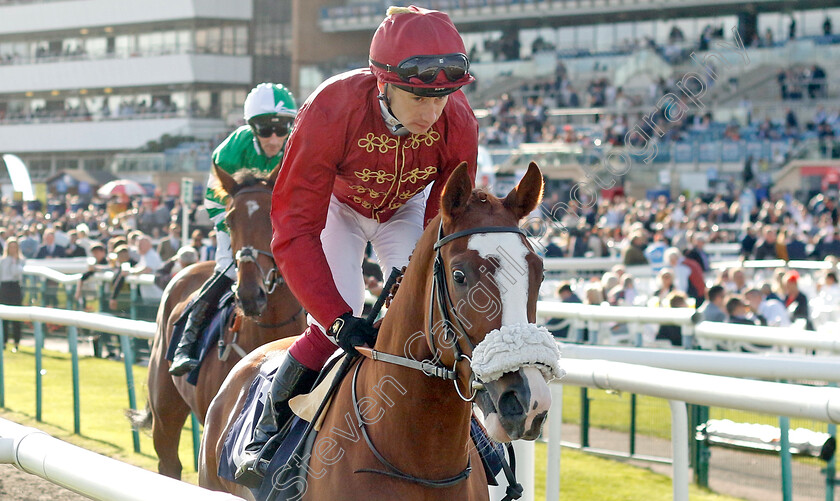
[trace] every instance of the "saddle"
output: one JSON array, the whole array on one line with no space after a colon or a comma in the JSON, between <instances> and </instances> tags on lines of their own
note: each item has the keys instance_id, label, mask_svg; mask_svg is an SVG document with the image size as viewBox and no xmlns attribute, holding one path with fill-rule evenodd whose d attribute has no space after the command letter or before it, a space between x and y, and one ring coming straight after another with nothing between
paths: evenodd
<instances>
[{"instance_id":1,"label":"saddle","mask_svg":"<svg viewBox=\"0 0 840 501\"><path fill-rule=\"evenodd\" d=\"M199 339L198 366L189 372L186 379L188 383L195 385L198 379L198 375L203 361L210 350L224 335L225 329L234 318L235 299L232 291L222 296L209 324ZM165 358L171 362L186 325L189 314L195 301L194 298L185 309L173 326L173 332Z\"/></svg>"}]
</instances>

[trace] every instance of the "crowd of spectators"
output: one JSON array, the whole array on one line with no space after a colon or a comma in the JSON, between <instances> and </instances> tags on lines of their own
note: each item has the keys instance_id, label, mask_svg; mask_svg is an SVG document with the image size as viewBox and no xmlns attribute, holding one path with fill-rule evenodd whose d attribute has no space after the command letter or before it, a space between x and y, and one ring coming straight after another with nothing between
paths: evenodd
<instances>
[{"instance_id":1,"label":"crowd of spectators","mask_svg":"<svg viewBox=\"0 0 840 501\"><path fill-rule=\"evenodd\" d=\"M601 201L593 207L582 207L573 201L566 205L558 204L556 194L549 194L540 212L546 221L531 228L532 233L540 235L539 229L551 228L536 247L547 257L620 257L622 263L600 276L561 283L555 295L562 301L590 304L697 308L705 320L756 325L785 326L797 324L803 328L813 329L827 322L840 320L840 289L837 278L837 263L840 258L840 210L836 196L819 194L804 203L785 196L756 201L752 190L745 190L735 199L714 198L710 200L680 198L670 203L664 196L653 200L636 200L622 197ZM709 244L727 244L738 249L741 259L794 261L809 260L828 262L822 271L803 270L798 272L791 268L712 267L713 257L706 249ZM649 333L651 338L675 345L683 343L680 328L671 326ZM557 336L570 336L567 323L555 319L549 323ZM767 347L737 344L737 349L760 350ZM620 334L627 326L615 325L612 334Z\"/></svg>"},{"instance_id":2,"label":"crowd of spectators","mask_svg":"<svg viewBox=\"0 0 840 501\"><path fill-rule=\"evenodd\" d=\"M3 200L0 212L0 253L8 240L13 238L17 243L24 259L55 259L87 257L88 272L82 274L76 292L76 300L81 303L95 295L95 287L88 279L97 271L114 271L113 279L109 286L108 304L99 306L103 310L127 315L129 307L128 292L124 278L132 274L155 274L155 285L139 285L140 296L146 301L159 299L170 278L182 268L199 260L213 260L215 252L215 237L211 222L202 206L192 205L189 218L191 240L181 242L182 211L178 198L137 197L132 200L125 197L115 197L109 200L94 199L87 203L71 199L66 205L54 199L44 210L36 204L26 205ZM43 306L57 306L57 296L53 293L42 297Z\"/></svg>"},{"instance_id":3,"label":"crowd of spectators","mask_svg":"<svg viewBox=\"0 0 840 501\"><path fill-rule=\"evenodd\" d=\"M813 99L827 98L828 85L827 74L824 68L818 64L814 64L809 66L798 66L790 68L783 68L777 74L777 80L779 84L780 96L781 100L801 100L806 98Z\"/></svg>"},{"instance_id":4,"label":"crowd of spectators","mask_svg":"<svg viewBox=\"0 0 840 501\"><path fill-rule=\"evenodd\" d=\"M186 110L180 109L175 102L158 97L151 100L126 98L113 106L107 100L103 100L101 105L92 109L84 100L65 101L61 107L40 105L22 109L0 110L0 121L9 123L20 122L48 122L100 120L112 118L124 119L129 118L158 118L175 115L179 116L185 114ZM208 112L200 109L197 105L189 109L191 116L205 116Z\"/></svg>"},{"instance_id":5,"label":"crowd of spectators","mask_svg":"<svg viewBox=\"0 0 840 501\"><path fill-rule=\"evenodd\" d=\"M736 245L743 259L817 260L835 262L840 258L840 209L836 196L820 194L803 202L787 196L774 196L758 201L753 190L746 189L732 197L680 198L670 201L664 195L647 201L618 195L584 207L572 200L561 205L560 193L548 192L539 211L549 232L542 234L533 226L531 233L542 236L535 248L547 257L620 257L623 263L593 280L577 280L560 286L557 294L563 301L599 304L697 308L709 320L766 325L787 325L797 321L811 329L832 318L840 305L840 292L835 271L791 273L789 269L713 268L708 245L722 244ZM130 308L124 278L131 274L155 273L155 285L140 286L141 298L156 300L173 274L190 263L213 259L212 225L203 209L193 207L189 223L194 230L189 242L181 242L181 210L178 200L138 197L133 200L115 198L84 203L71 197L64 203L53 199L46 209L4 202L0 214L0 248L13 236L26 259L88 258L89 271L82 275L76 298L82 303L95 289L89 277L98 270L114 271L104 311L124 313ZM666 343L681 344L679 328L665 328L653 334ZM44 305L56 305L56 298L43 297ZM569 336L567 324L553 329ZM648 272L635 277L639 265Z\"/></svg>"}]
</instances>

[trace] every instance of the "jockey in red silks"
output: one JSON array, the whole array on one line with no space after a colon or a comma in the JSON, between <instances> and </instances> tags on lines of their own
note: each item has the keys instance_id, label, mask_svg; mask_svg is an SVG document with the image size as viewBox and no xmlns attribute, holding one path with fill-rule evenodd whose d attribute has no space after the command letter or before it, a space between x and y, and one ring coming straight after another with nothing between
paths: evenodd
<instances>
[{"instance_id":1,"label":"jockey in red silks","mask_svg":"<svg viewBox=\"0 0 840 501\"><path fill-rule=\"evenodd\" d=\"M367 242L372 244L383 270L405 267L425 225L438 214L440 195L449 176L461 161L467 161L474 180L477 155L478 123L460 87L473 82L463 40L447 14L412 6L391 8L373 36L369 56L369 67L340 74L325 81L300 108L273 194L271 216L274 232L271 250L291 290L308 312L309 327L290 349L274 379L264 409L236 478L245 485L257 485L264 474L256 463L257 456L271 457L273 451L259 454L265 444L292 417L287 400L310 389L319 371L338 346L351 353L356 345L373 344L375 331L361 316L364 296L364 284L361 267ZM428 195L424 189L434 182Z\"/></svg>"}]
</instances>

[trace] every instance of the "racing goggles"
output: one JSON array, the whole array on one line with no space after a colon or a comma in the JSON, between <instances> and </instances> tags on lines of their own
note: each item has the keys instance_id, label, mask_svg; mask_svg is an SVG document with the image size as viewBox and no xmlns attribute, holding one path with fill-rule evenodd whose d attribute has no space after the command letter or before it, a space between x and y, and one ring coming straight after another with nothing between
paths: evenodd
<instances>
[{"instance_id":1,"label":"racing goggles","mask_svg":"<svg viewBox=\"0 0 840 501\"><path fill-rule=\"evenodd\" d=\"M258 122L250 123L256 135L263 138L269 138L272 134L276 134L279 138L285 136L289 133L291 122L285 121L272 121L266 122Z\"/></svg>"},{"instance_id":2,"label":"racing goggles","mask_svg":"<svg viewBox=\"0 0 840 501\"><path fill-rule=\"evenodd\" d=\"M369 59L370 63L375 66L395 74L404 82L411 84L413 79L417 79L422 84L433 84L442 70L449 82L456 82L468 75L469 67L469 61L466 55L462 53L454 53L443 55L430 55L412 56L402 61L396 67Z\"/></svg>"}]
</instances>

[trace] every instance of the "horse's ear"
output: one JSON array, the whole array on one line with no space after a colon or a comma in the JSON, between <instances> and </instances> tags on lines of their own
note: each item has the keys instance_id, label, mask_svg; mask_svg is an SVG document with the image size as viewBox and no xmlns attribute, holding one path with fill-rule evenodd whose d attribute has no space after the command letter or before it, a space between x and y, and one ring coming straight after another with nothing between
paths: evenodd
<instances>
[{"instance_id":1,"label":"horse's ear","mask_svg":"<svg viewBox=\"0 0 840 501\"><path fill-rule=\"evenodd\" d=\"M278 164L270 173L268 177L268 185L272 187L274 186L277 178L279 174L281 168L282 162L278 162Z\"/></svg>"},{"instance_id":2,"label":"horse's ear","mask_svg":"<svg viewBox=\"0 0 840 501\"><path fill-rule=\"evenodd\" d=\"M214 163L213 165L213 169L217 179L218 179L225 193L229 194L233 192L237 184L233 177Z\"/></svg>"},{"instance_id":3,"label":"horse's ear","mask_svg":"<svg viewBox=\"0 0 840 501\"><path fill-rule=\"evenodd\" d=\"M542 198L544 183L541 172L536 163L531 162L526 173L517 185L507 196L503 201L503 205L514 213L517 219L521 219L535 209L540 202Z\"/></svg>"},{"instance_id":4,"label":"horse's ear","mask_svg":"<svg viewBox=\"0 0 840 501\"><path fill-rule=\"evenodd\" d=\"M470 198L473 189L472 182L469 175L467 163L463 161L453 172L448 180L441 196L441 213L446 217L451 219L461 214L465 208Z\"/></svg>"}]
</instances>

